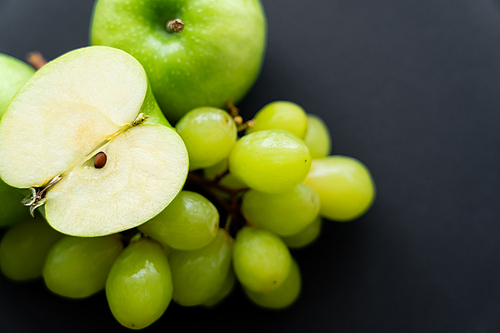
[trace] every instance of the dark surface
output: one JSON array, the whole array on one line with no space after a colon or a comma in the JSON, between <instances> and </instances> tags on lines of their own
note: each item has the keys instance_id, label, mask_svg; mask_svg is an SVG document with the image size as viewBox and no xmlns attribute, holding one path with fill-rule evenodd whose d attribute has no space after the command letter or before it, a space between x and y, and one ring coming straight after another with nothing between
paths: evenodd
<instances>
[{"instance_id":1,"label":"dark surface","mask_svg":"<svg viewBox=\"0 0 500 333\"><path fill-rule=\"evenodd\" d=\"M356 222L341 224L326 221L320 241L305 250L294 252L303 273L303 292L299 302L285 312L270 312L258 309L248 302L239 289L217 309L182 308L172 303L163 318L145 331L158 332L198 332L212 329L229 332L500 332L500 112L500 2L491 0L390 0L370 1L268 0L264 2L269 26L268 48L261 76L240 108L247 119L266 103L279 99L292 100L327 120L332 132L335 153L356 157L370 167L378 187L378 196L372 209ZM21 58L30 50L40 50L49 60L72 49L88 44L87 34L93 0L0 0L0 51ZM103 292L81 302L64 299L47 292L42 281L26 284L14 284L0 276L0 332L57 332L124 331L110 314Z\"/></svg>"}]
</instances>

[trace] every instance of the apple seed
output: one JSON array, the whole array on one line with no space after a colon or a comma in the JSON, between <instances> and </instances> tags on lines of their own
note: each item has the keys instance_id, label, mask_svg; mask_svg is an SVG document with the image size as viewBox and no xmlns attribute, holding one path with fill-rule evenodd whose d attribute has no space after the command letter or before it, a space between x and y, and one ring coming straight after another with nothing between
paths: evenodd
<instances>
[{"instance_id":1,"label":"apple seed","mask_svg":"<svg viewBox=\"0 0 500 333\"><path fill-rule=\"evenodd\" d=\"M94 166L96 169L100 169L104 167L105 166L107 161L107 157L105 153L101 151L95 157L94 162Z\"/></svg>"}]
</instances>

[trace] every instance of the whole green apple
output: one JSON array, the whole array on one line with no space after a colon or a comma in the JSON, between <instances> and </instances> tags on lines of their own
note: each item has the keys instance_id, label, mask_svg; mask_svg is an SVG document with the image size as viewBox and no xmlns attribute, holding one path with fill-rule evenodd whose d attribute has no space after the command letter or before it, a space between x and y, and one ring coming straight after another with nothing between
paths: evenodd
<instances>
[{"instance_id":1,"label":"whole green apple","mask_svg":"<svg viewBox=\"0 0 500 333\"><path fill-rule=\"evenodd\" d=\"M34 73L36 71L27 64L17 59L5 54L0 54L0 116L1 118L16 93ZM9 186L0 180L0 227L12 224L29 216L28 210L20 203L24 196L19 191Z\"/></svg>"},{"instance_id":2,"label":"whole green apple","mask_svg":"<svg viewBox=\"0 0 500 333\"><path fill-rule=\"evenodd\" d=\"M255 81L261 69L266 41L266 20L260 0L98 0L94 8L91 29L91 45L105 45L119 48L133 55L145 68L156 98L162 110L170 121L176 121L185 113L196 107L204 106L225 107L228 101L236 103L243 98Z\"/></svg>"}]
</instances>

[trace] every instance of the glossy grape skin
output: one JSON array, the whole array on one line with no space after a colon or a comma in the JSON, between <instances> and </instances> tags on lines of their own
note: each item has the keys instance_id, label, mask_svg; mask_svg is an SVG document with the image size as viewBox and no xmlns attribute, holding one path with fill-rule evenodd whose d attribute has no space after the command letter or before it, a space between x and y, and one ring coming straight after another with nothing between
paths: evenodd
<instances>
[{"instance_id":1,"label":"glossy grape skin","mask_svg":"<svg viewBox=\"0 0 500 333\"><path fill-rule=\"evenodd\" d=\"M52 228L46 221L41 218L36 218L23 221L16 224L7 231L0 243L0 267L4 275L13 280L18 281L23 281L41 277L44 264L47 254L54 243L60 239L63 235Z\"/></svg>"},{"instance_id":2,"label":"glossy grape skin","mask_svg":"<svg viewBox=\"0 0 500 333\"><path fill-rule=\"evenodd\" d=\"M358 160L351 157L337 155L319 159L313 160L309 174L304 184L314 189L320 197L321 206L320 209L320 215L335 221L350 221L360 216L366 212L372 204L375 198L375 185L370 172L366 166Z\"/></svg>"},{"instance_id":3,"label":"glossy grape skin","mask_svg":"<svg viewBox=\"0 0 500 333\"><path fill-rule=\"evenodd\" d=\"M282 236L283 240L288 247L293 249L302 248L309 245L315 241L318 237L320 235L322 223L322 219L318 216L313 222L308 225L303 229L296 233L288 236Z\"/></svg>"},{"instance_id":4,"label":"glossy grape skin","mask_svg":"<svg viewBox=\"0 0 500 333\"><path fill-rule=\"evenodd\" d=\"M237 130L235 122L229 113L221 109L209 107L203 107L194 109L183 116L176 126L178 133L182 138L187 148L190 162L190 169L194 170L211 166L227 158L237 139Z\"/></svg>"},{"instance_id":5,"label":"glossy grape skin","mask_svg":"<svg viewBox=\"0 0 500 333\"><path fill-rule=\"evenodd\" d=\"M237 141L229 157L229 171L251 188L255 189L262 192L273 193L279 193L289 190L304 180L309 170L311 162L310 154L305 144L298 138L289 132L277 130L266 130L256 132L246 135Z\"/></svg>"},{"instance_id":6,"label":"glossy grape skin","mask_svg":"<svg viewBox=\"0 0 500 333\"><path fill-rule=\"evenodd\" d=\"M263 130L269 130L276 129L288 131L301 139L305 137L307 126L307 117L305 112L302 107L292 102L286 101L276 101L266 105L255 114L254 121L254 125L248 128L246 132L247 134Z\"/></svg>"},{"instance_id":7,"label":"glossy grape skin","mask_svg":"<svg viewBox=\"0 0 500 333\"><path fill-rule=\"evenodd\" d=\"M222 287L231 267L232 244L233 240L224 229L219 229L216 237L212 242L200 249L189 251L173 250L169 256L169 260L172 273L172 279L174 287L173 297L174 301L181 305L188 306L200 305L207 301L217 293Z\"/></svg>"},{"instance_id":8,"label":"glossy grape skin","mask_svg":"<svg viewBox=\"0 0 500 333\"><path fill-rule=\"evenodd\" d=\"M310 152L313 159L323 158L329 155L331 150L331 135L328 127L322 119L316 115L312 114L307 114L307 130L305 135L304 142L308 148Z\"/></svg>"},{"instance_id":9,"label":"glossy grape skin","mask_svg":"<svg viewBox=\"0 0 500 333\"><path fill-rule=\"evenodd\" d=\"M51 249L47 257L43 271L43 277L48 288L55 293L70 298L85 298L99 291L104 288L108 273L114 261L123 249L123 245L120 235L115 234L109 236L89 238L65 236L56 243Z\"/></svg>"},{"instance_id":10,"label":"glossy grape skin","mask_svg":"<svg viewBox=\"0 0 500 333\"><path fill-rule=\"evenodd\" d=\"M256 292L244 287L244 290L247 296L256 304L262 307L272 309L280 309L285 308L291 305L296 301L300 294L301 288L301 277L299 267L295 260L292 261L290 272L284 282L276 289L268 293L262 293Z\"/></svg>"},{"instance_id":11,"label":"glossy grape skin","mask_svg":"<svg viewBox=\"0 0 500 333\"><path fill-rule=\"evenodd\" d=\"M314 190L306 186L299 184L291 190L286 192L277 194L260 192L255 190L250 190L245 193L242 200L242 212L246 219L257 226L267 229L283 236L295 234L312 222L318 216L320 205L319 196Z\"/></svg>"},{"instance_id":12,"label":"glossy grape skin","mask_svg":"<svg viewBox=\"0 0 500 333\"><path fill-rule=\"evenodd\" d=\"M144 238L130 244L118 257L112 267L106 283L106 295L110 309L117 321L124 326L133 329L141 329L147 327L160 318L167 308L172 298L173 287L170 268L167 258L161 245L153 240Z\"/></svg>"},{"instance_id":13,"label":"glossy grape skin","mask_svg":"<svg viewBox=\"0 0 500 333\"><path fill-rule=\"evenodd\" d=\"M219 222L219 215L217 209L208 199L197 193L189 191L181 191L177 196L165 209L152 219L139 227L139 230L156 240L168 246L176 249L189 250L200 248L209 243L213 240L217 233Z\"/></svg>"},{"instance_id":14,"label":"glossy grape skin","mask_svg":"<svg viewBox=\"0 0 500 333\"><path fill-rule=\"evenodd\" d=\"M217 305L229 295L233 289L235 284L235 278L234 273L232 269L230 269L225 279L221 288L210 298L202 304L203 306L210 307Z\"/></svg>"},{"instance_id":15,"label":"glossy grape skin","mask_svg":"<svg viewBox=\"0 0 500 333\"><path fill-rule=\"evenodd\" d=\"M289 250L281 239L273 233L264 229L252 227L245 227L238 232L234 245L233 256L233 267L238 280L246 287L252 290L260 292L269 292L279 287L288 275L291 265L291 256Z\"/></svg>"}]
</instances>

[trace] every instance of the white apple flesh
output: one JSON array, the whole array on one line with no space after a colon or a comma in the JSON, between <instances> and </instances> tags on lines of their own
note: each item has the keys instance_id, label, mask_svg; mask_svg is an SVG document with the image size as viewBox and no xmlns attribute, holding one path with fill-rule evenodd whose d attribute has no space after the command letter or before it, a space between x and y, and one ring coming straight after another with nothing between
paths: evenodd
<instances>
[{"instance_id":1,"label":"white apple flesh","mask_svg":"<svg viewBox=\"0 0 500 333\"><path fill-rule=\"evenodd\" d=\"M122 51L107 47L89 47L70 52L48 64L38 71L13 99L0 124L0 175L7 184L20 188L33 188L40 196L31 202L32 207L45 202L45 217L54 228L62 233L79 236L100 236L132 228L145 222L164 209L183 187L188 171L188 157L186 149L181 139L164 118L152 94L143 68L133 57ZM108 159L102 168L94 167L94 158L102 150ZM42 189L52 180L61 177L60 181L41 193Z\"/></svg>"}]
</instances>

